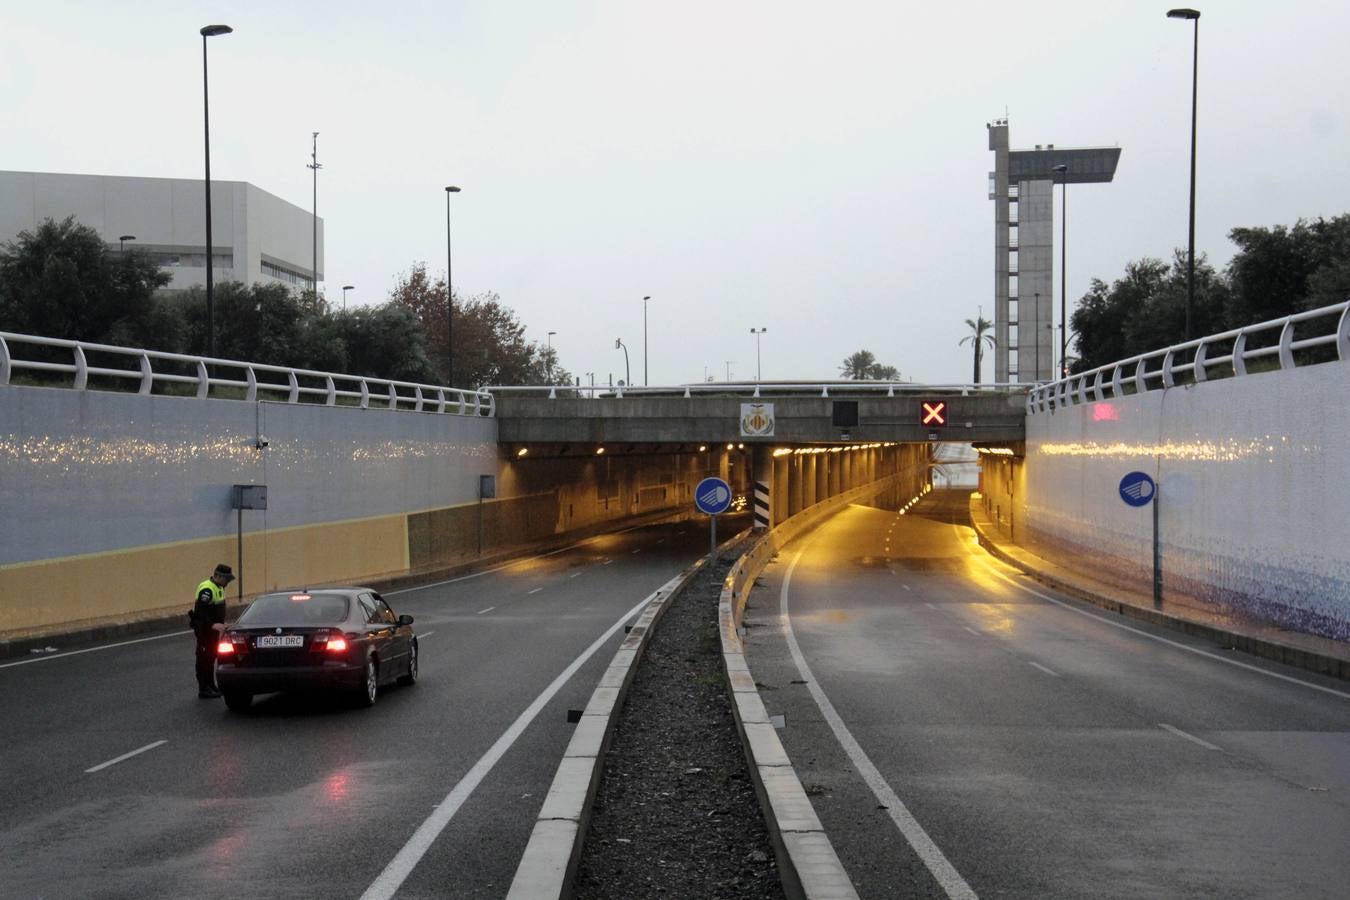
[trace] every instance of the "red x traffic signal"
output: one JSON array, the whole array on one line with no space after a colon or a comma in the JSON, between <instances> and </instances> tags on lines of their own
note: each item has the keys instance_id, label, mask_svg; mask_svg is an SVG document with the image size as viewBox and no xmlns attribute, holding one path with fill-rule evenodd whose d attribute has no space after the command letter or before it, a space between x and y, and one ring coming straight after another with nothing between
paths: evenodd
<instances>
[{"instance_id":1,"label":"red x traffic signal","mask_svg":"<svg viewBox=\"0 0 1350 900\"><path fill-rule=\"evenodd\" d=\"M945 401L923 401L922 408L921 424L925 426L940 426L946 424L946 406Z\"/></svg>"}]
</instances>

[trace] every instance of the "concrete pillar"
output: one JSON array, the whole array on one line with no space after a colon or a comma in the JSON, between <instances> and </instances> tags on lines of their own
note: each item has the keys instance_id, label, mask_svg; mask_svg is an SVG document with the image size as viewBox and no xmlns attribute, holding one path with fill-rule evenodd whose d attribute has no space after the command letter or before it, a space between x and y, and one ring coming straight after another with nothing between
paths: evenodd
<instances>
[{"instance_id":1,"label":"concrete pillar","mask_svg":"<svg viewBox=\"0 0 1350 900\"><path fill-rule=\"evenodd\" d=\"M803 502L804 508L809 508L819 501L816 494L816 456L812 454L803 457Z\"/></svg>"},{"instance_id":2,"label":"concrete pillar","mask_svg":"<svg viewBox=\"0 0 1350 900\"><path fill-rule=\"evenodd\" d=\"M788 461L791 457L776 457L773 462L773 473L771 495L773 499L771 509L772 516L771 523L775 526L785 521L789 514L788 471Z\"/></svg>"},{"instance_id":3,"label":"concrete pillar","mask_svg":"<svg viewBox=\"0 0 1350 900\"><path fill-rule=\"evenodd\" d=\"M816 494L818 501L822 501L826 499L830 496L828 487L828 458L829 454L819 454L813 457L817 461L816 474Z\"/></svg>"},{"instance_id":4,"label":"concrete pillar","mask_svg":"<svg viewBox=\"0 0 1350 900\"><path fill-rule=\"evenodd\" d=\"M802 456L794 455L788 458L792 460L789 471L790 515L795 515L801 511L803 507L802 480Z\"/></svg>"}]
</instances>

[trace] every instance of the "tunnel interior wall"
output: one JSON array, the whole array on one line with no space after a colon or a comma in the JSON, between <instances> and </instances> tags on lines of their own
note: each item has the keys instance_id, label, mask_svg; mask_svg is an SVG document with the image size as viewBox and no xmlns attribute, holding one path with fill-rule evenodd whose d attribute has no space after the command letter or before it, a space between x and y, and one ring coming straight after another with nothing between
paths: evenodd
<instances>
[{"instance_id":1,"label":"tunnel interior wall","mask_svg":"<svg viewBox=\"0 0 1350 900\"><path fill-rule=\"evenodd\" d=\"M1018 540L1051 560L1078 566L1136 590L1151 592L1153 572L1153 509L1126 505L1119 490L1122 477L1133 471L1145 472L1156 481L1164 599L1198 598L1259 622L1342 640L1350 639L1350 544L1344 537L1350 509L1350 424L1343 413L1350 390L1350 364L1334 362L1288 370L1256 374L1074 406L1028 416L1025 467L1002 486L986 474L986 495L1001 497L1013 507L1008 522Z\"/></svg>"}]
</instances>

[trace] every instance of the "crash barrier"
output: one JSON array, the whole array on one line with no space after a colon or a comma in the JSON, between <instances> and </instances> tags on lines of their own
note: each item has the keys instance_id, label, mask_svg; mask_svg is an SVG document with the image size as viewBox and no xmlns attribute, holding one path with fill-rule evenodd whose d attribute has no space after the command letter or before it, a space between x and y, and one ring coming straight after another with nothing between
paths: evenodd
<instances>
[{"instance_id":1,"label":"crash barrier","mask_svg":"<svg viewBox=\"0 0 1350 900\"><path fill-rule=\"evenodd\" d=\"M1033 388L1028 394L1026 404L1028 416L1054 411L1058 408L1175 387L1187 383L1201 383L1216 377L1237 377L1274 368L1285 370L1327 360L1327 356L1350 362L1350 301L1345 302L1211 335L1136 356ZM1311 352L1323 347L1335 349L1318 353Z\"/></svg>"},{"instance_id":2,"label":"crash barrier","mask_svg":"<svg viewBox=\"0 0 1350 900\"><path fill-rule=\"evenodd\" d=\"M257 400L398 409L432 413L491 417L496 405L491 393L416 383L142 349L0 332L0 386L9 385L17 372L51 373L61 377L43 386L61 386L79 390L90 390L90 378L102 379L111 390L131 390L122 386L133 381L136 394L181 393L190 385L196 398ZM28 351L26 355L16 355L20 347ZM91 355L102 365L90 365Z\"/></svg>"},{"instance_id":3,"label":"crash barrier","mask_svg":"<svg viewBox=\"0 0 1350 900\"><path fill-rule=\"evenodd\" d=\"M854 502L903 485L912 472L901 472L820 502L765 533L735 564L725 580L719 601L719 629L726 672L738 728L778 860L780 873L787 896L817 900L828 898L854 898L858 896L816 814L770 720L744 656L740 630L746 604L756 579L783 546ZM921 492L931 489L925 482Z\"/></svg>"},{"instance_id":4,"label":"crash barrier","mask_svg":"<svg viewBox=\"0 0 1350 900\"><path fill-rule=\"evenodd\" d=\"M570 894L584 843L591 808L604 768L604 759L627 694L656 623L672 601L713 555L701 558L650 595L585 707L544 801L507 895L508 900L553 900ZM747 532L741 532L717 548L717 554L744 538Z\"/></svg>"}]
</instances>

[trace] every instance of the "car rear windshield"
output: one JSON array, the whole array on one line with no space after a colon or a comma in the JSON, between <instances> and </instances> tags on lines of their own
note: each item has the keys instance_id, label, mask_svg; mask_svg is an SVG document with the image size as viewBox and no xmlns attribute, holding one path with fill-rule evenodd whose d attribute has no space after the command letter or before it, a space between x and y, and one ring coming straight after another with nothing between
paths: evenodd
<instances>
[{"instance_id":1,"label":"car rear windshield","mask_svg":"<svg viewBox=\"0 0 1350 900\"><path fill-rule=\"evenodd\" d=\"M279 594L263 596L254 601L239 618L238 624L249 626L316 626L337 624L345 620L348 614L348 599L345 595L317 593L309 594L296 592L292 594Z\"/></svg>"}]
</instances>

